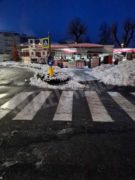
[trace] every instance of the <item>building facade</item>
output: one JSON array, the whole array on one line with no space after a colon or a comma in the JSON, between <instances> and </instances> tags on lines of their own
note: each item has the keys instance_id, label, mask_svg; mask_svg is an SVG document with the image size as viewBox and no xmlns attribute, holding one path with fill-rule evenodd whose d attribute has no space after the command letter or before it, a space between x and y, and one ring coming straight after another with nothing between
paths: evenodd
<instances>
[{"instance_id":1,"label":"building facade","mask_svg":"<svg viewBox=\"0 0 135 180\"><path fill-rule=\"evenodd\" d=\"M18 49L19 54L20 52L20 44L23 43L27 43L29 38L34 38L31 36L29 36L25 34L21 34L13 32L0 32L0 61L12 60L11 59L11 57L14 44L15 43Z\"/></svg>"},{"instance_id":2,"label":"building facade","mask_svg":"<svg viewBox=\"0 0 135 180\"><path fill-rule=\"evenodd\" d=\"M64 66L68 67L70 63L71 64L75 64L74 63L78 64L78 61L81 61L80 64L84 64L85 65L91 62L92 66L97 66L95 65L99 64L100 56L98 55L111 55L112 57L113 47L114 46L106 46L97 44L85 43L80 43L76 44L51 44L51 52L54 58L55 64L56 65L60 63L67 64ZM43 63L47 63L47 61L48 49L44 48L40 40L34 39L29 39L28 43L21 46L21 54L22 60L26 63L32 62Z\"/></svg>"},{"instance_id":3,"label":"building facade","mask_svg":"<svg viewBox=\"0 0 135 180\"><path fill-rule=\"evenodd\" d=\"M15 42L18 47L20 46L20 35L18 33L10 32L0 32L0 54L11 54L13 46L13 45Z\"/></svg>"}]
</instances>

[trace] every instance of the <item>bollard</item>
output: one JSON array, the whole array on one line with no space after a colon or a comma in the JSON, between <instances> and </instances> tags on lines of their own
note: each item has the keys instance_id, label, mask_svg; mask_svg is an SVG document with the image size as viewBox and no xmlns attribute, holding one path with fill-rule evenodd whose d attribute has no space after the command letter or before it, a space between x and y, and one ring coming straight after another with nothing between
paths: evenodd
<instances>
[{"instance_id":1,"label":"bollard","mask_svg":"<svg viewBox=\"0 0 135 180\"><path fill-rule=\"evenodd\" d=\"M49 66L48 71L49 76L52 77L54 74L54 70L52 66Z\"/></svg>"}]
</instances>

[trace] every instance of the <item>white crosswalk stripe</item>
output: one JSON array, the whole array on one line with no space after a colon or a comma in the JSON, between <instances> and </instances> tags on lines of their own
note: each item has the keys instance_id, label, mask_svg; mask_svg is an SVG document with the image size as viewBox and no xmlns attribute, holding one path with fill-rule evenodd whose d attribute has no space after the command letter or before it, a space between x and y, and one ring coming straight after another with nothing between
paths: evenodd
<instances>
[{"instance_id":1,"label":"white crosswalk stripe","mask_svg":"<svg viewBox=\"0 0 135 180\"><path fill-rule=\"evenodd\" d=\"M61 96L59 102L56 112L54 116L53 121L72 121L72 114L73 98L73 91L63 91Z\"/></svg>"},{"instance_id":2,"label":"white crosswalk stripe","mask_svg":"<svg viewBox=\"0 0 135 180\"><path fill-rule=\"evenodd\" d=\"M12 110L13 110L23 101L30 95L34 92L22 92L20 93L15 96L10 100L1 106L0 107L0 119L4 117L6 115Z\"/></svg>"},{"instance_id":3,"label":"white crosswalk stripe","mask_svg":"<svg viewBox=\"0 0 135 180\"><path fill-rule=\"evenodd\" d=\"M7 109L4 110L0 109L0 119L1 119L7 115L10 111L11 110L5 110Z\"/></svg>"},{"instance_id":4,"label":"white crosswalk stripe","mask_svg":"<svg viewBox=\"0 0 135 180\"><path fill-rule=\"evenodd\" d=\"M48 96L49 96L51 92L47 91L41 91L40 94L39 94L26 106L25 107L13 120L32 120L37 113L45 102Z\"/></svg>"},{"instance_id":5,"label":"white crosswalk stripe","mask_svg":"<svg viewBox=\"0 0 135 180\"><path fill-rule=\"evenodd\" d=\"M95 91L86 91L85 93L88 104L92 117L93 121L98 122L112 122L113 120L110 116L102 103L97 94Z\"/></svg>"},{"instance_id":6,"label":"white crosswalk stripe","mask_svg":"<svg viewBox=\"0 0 135 180\"><path fill-rule=\"evenodd\" d=\"M2 94L0 94L0 99L8 95L9 94L4 93Z\"/></svg>"},{"instance_id":7,"label":"white crosswalk stripe","mask_svg":"<svg viewBox=\"0 0 135 180\"><path fill-rule=\"evenodd\" d=\"M116 119L114 119L109 114L101 100L96 91L85 91L85 97L88 103L89 108L92 118L93 122L112 122ZM32 101L27 101L27 105L11 120L33 120L33 119L45 103L45 102L49 96L52 92L53 91L41 91L39 94L34 97ZM63 91L60 97L59 101L57 105L56 111L53 116L53 122L60 121L64 122L65 121L72 121L73 99L73 97L74 91ZM20 104L25 100L27 100L28 97L34 93L32 92L21 92L2 105L0 107L0 120L13 110ZM135 106L128 100L119 93L117 92L107 92L121 108L135 121ZM5 93L1 93L3 94L0 94L0 98L6 97L9 94ZM131 94L135 95L135 93L131 91Z\"/></svg>"},{"instance_id":8,"label":"white crosswalk stripe","mask_svg":"<svg viewBox=\"0 0 135 180\"><path fill-rule=\"evenodd\" d=\"M135 106L129 101L120 94L121 93L115 92L108 92L109 95L113 98L116 103L120 105L120 106L132 119L133 120L135 121Z\"/></svg>"}]
</instances>

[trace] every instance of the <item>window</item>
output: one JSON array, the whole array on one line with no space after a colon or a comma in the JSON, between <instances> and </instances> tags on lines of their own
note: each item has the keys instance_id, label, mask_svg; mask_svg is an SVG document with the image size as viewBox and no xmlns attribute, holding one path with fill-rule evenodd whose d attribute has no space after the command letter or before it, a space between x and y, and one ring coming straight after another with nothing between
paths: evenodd
<instances>
[{"instance_id":1,"label":"window","mask_svg":"<svg viewBox=\"0 0 135 180\"><path fill-rule=\"evenodd\" d=\"M30 44L33 44L33 40L30 40Z\"/></svg>"},{"instance_id":2,"label":"window","mask_svg":"<svg viewBox=\"0 0 135 180\"><path fill-rule=\"evenodd\" d=\"M31 52L31 56L34 56L34 52Z\"/></svg>"},{"instance_id":3,"label":"window","mask_svg":"<svg viewBox=\"0 0 135 180\"><path fill-rule=\"evenodd\" d=\"M41 57L41 53L40 52L36 52L36 56L39 57Z\"/></svg>"}]
</instances>

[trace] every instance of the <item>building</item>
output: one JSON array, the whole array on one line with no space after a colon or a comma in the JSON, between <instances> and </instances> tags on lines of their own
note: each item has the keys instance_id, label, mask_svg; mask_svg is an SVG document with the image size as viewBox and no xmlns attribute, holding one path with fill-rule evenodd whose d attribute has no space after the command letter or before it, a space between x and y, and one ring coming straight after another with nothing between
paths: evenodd
<instances>
[{"instance_id":1,"label":"building","mask_svg":"<svg viewBox=\"0 0 135 180\"><path fill-rule=\"evenodd\" d=\"M28 42L29 37L30 38L34 38L32 36L28 36L25 34L21 34L13 32L0 32L0 61L4 61L12 59L11 58L12 51L14 43L15 43L18 48L18 52L20 49L20 43Z\"/></svg>"},{"instance_id":2,"label":"building","mask_svg":"<svg viewBox=\"0 0 135 180\"><path fill-rule=\"evenodd\" d=\"M16 43L16 44L19 49L20 41L20 37L18 33L10 32L0 32L0 61L6 61L11 59L11 55L13 47L13 44Z\"/></svg>"},{"instance_id":3,"label":"building","mask_svg":"<svg viewBox=\"0 0 135 180\"><path fill-rule=\"evenodd\" d=\"M135 59L135 48L115 48L113 51L113 61L118 60L131 60Z\"/></svg>"},{"instance_id":4,"label":"building","mask_svg":"<svg viewBox=\"0 0 135 180\"><path fill-rule=\"evenodd\" d=\"M30 35L24 34L20 34L20 42L21 44L28 43L28 40L31 39L36 39L36 37Z\"/></svg>"},{"instance_id":5,"label":"building","mask_svg":"<svg viewBox=\"0 0 135 180\"><path fill-rule=\"evenodd\" d=\"M40 43L40 41L39 40L35 38L36 39L29 39L28 42L20 45L20 52L21 58L24 62L25 63L33 62L44 63L46 62L47 54L47 49L44 49Z\"/></svg>"},{"instance_id":6,"label":"building","mask_svg":"<svg viewBox=\"0 0 135 180\"><path fill-rule=\"evenodd\" d=\"M0 32L0 54L11 54L13 45L15 42L18 47L19 47L20 43L20 35L18 33L10 32Z\"/></svg>"},{"instance_id":7,"label":"building","mask_svg":"<svg viewBox=\"0 0 135 180\"><path fill-rule=\"evenodd\" d=\"M66 64L65 66L67 67L72 64L80 64L81 62L82 66L87 65L88 65L90 62L92 66L96 66L100 64L100 57L99 55L105 56L110 55L112 56L113 50L113 46L106 46L97 44L85 43L77 43L79 44L73 43L75 44L51 44L51 51L55 61L55 65L59 64L60 63ZM25 63L32 62L47 63L47 57L48 51L47 49L43 47L42 43L37 39L29 39L28 44L25 44L21 46L21 55L22 59Z\"/></svg>"}]
</instances>

